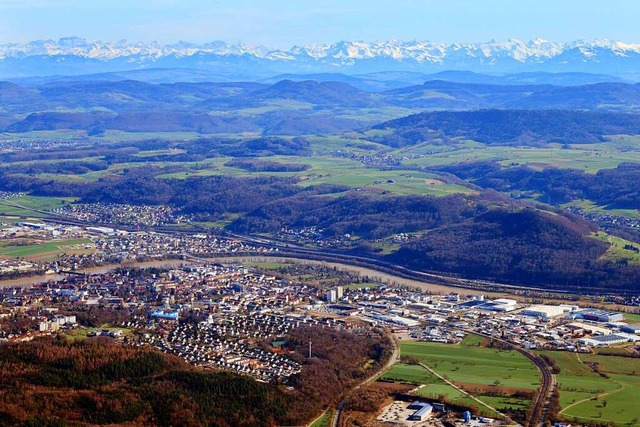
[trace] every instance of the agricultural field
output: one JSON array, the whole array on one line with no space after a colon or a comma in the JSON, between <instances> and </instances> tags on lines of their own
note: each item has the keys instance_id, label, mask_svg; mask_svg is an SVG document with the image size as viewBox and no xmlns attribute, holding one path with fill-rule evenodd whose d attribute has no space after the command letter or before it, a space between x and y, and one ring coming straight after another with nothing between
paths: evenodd
<instances>
[{"instance_id":1,"label":"agricultural field","mask_svg":"<svg viewBox=\"0 0 640 427\"><path fill-rule=\"evenodd\" d=\"M541 170L547 168L563 168L580 169L590 173L595 173L600 170L614 168L625 162L640 162L640 150L636 147L631 150L627 145L623 145L617 142L588 145L580 145L576 144L563 147L558 144L550 144L546 147L520 147L488 146L467 141L451 146L431 146L417 145L398 152L406 156L417 155L422 157L405 160L402 164L429 167L448 165L465 162L497 161L504 166L528 166L534 169Z\"/></svg>"},{"instance_id":2,"label":"agricultural field","mask_svg":"<svg viewBox=\"0 0 640 427\"><path fill-rule=\"evenodd\" d=\"M584 355L556 352L544 352L553 359L560 368L560 373L556 375L560 392L561 415L563 419L575 422L622 426L629 425L637 425L640 415L640 407L636 404L640 398L640 377L636 373L640 372L640 360L626 357L594 354ZM583 362L597 364L600 373L595 372Z\"/></svg>"},{"instance_id":3,"label":"agricultural field","mask_svg":"<svg viewBox=\"0 0 640 427\"><path fill-rule=\"evenodd\" d=\"M62 207L66 204L71 203L77 199L73 198L43 197L29 196L25 196L6 200L0 200L0 216L17 216L40 217L47 217L48 215L42 212L35 212L32 210L46 211Z\"/></svg>"},{"instance_id":4,"label":"agricultural field","mask_svg":"<svg viewBox=\"0 0 640 427\"><path fill-rule=\"evenodd\" d=\"M500 410L526 410L532 401L529 397L539 385L539 372L526 358L516 352L483 347L481 337L469 336L459 345L417 342L401 342L401 354L416 359L436 372L490 406ZM479 404L419 365L397 364L383 375L383 379L421 385L414 393L421 396L433 398L444 396L446 400L454 404L478 407Z\"/></svg>"},{"instance_id":5,"label":"agricultural field","mask_svg":"<svg viewBox=\"0 0 640 427\"><path fill-rule=\"evenodd\" d=\"M37 242L21 241L18 246L15 242L9 241L0 242L0 255L8 257L18 258L39 259L50 259L58 257L61 254L78 254L89 253L94 250L90 239L71 239L67 240L54 240L46 242Z\"/></svg>"},{"instance_id":6,"label":"agricultural field","mask_svg":"<svg viewBox=\"0 0 640 427\"><path fill-rule=\"evenodd\" d=\"M485 407L481 407L478 403L466 396L461 392L448 384L421 366L400 363L391 367L381 378L384 381L393 381L405 384L411 384L416 386L412 394L429 399L438 400L443 400L450 404L466 407L479 407L483 414L487 416L495 416L496 414Z\"/></svg>"},{"instance_id":7,"label":"agricultural field","mask_svg":"<svg viewBox=\"0 0 640 427\"><path fill-rule=\"evenodd\" d=\"M273 156L261 159L282 164L305 164L310 166L308 170L297 172L251 172L237 168L223 165L232 158L222 158L210 159L198 163L199 170L187 171L161 175L158 178L184 179L195 176L203 176L220 175L241 177L254 176L300 177L300 185L306 187L314 185L325 184L342 185L376 194L395 195L404 195L413 194L443 196L458 193L469 194L475 192L465 186L445 182L440 176L432 173L417 172L412 170L382 170L374 168L369 168L357 161L349 159L319 156L311 158L292 156ZM185 162L186 167L195 166ZM131 162L120 166L127 165L132 168Z\"/></svg>"},{"instance_id":8,"label":"agricultural field","mask_svg":"<svg viewBox=\"0 0 640 427\"><path fill-rule=\"evenodd\" d=\"M515 351L498 349L469 345L451 345L435 343L411 342L405 342L401 344L401 354L412 357L419 360L453 382L464 387L474 388L493 389L536 390L539 384L539 374L536 368L523 356Z\"/></svg>"}]
</instances>

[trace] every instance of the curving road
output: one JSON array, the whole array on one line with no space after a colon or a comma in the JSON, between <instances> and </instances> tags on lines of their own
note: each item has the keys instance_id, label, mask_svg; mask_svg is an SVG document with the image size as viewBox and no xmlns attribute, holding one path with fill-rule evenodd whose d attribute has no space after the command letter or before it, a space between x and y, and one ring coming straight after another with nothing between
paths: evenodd
<instances>
[{"instance_id":1,"label":"curving road","mask_svg":"<svg viewBox=\"0 0 640 427\"><path fill-rule=\"evenodd\" d=\"M565 286L554 288L550 286L543 288L506 284L487 280L475 279L466 279L457 275L415 270L377 258L365 255L357 255L337 250L331 251L305 248L290 242L286 242L275 239L238 234L222 230L220 236L260 245L266 248L277 250L282 254L303 259L315 259L323 261L344 263L356 266L369 268L403 278L462 288L473 289L488 292L509 292L518 291L523 289L542 292L564 294L571 292L580 294L585 293L584 289ZM135 227L127 225L80 221L44 210L29 208L10 201L4 201L11 205L29 211L45 215L41 220L47 222L80 226L85 226L107 227L131 232L140 231L153 231L162 233L195 234L212 231L208 229L182 229L166 226L144 227ZM591 288L590 293L600 289ZM264 253L256 253L252 255L264 255Z\"/></svg>"},{"instance_id":2,"label":"curving road","mask_svg":"<svg viewBox=\"0 0 640 427\"><path fill-rule=\"evenodd\" d=\"M422 281L427 280L437 283L458 287L485 290L503 291L508 290L519 290L526 287L510 285L482 280L466 279L454 276L413 270L375 258L342 253L303 248L292 244L271 239L261 238L230 233L224 233L229 237L270 248L278 250L280 255L286 255L303 259L315 259L323 261L336 262L365 267L404 278ZM556 380L550 369L541 358L530 352L498 338L471 331L465 331L498 341L519 352L532 361L541 373L541 384L532 407L532 415L526 426L531 427L543 426L547 416L547 411L552 393L556 386ZM136 228L120 225L84 222L58 216L57 218L45 218L41 220L57 223L84 226L103 226L131 231L140 231ZM359 384L353 391L374 381L386 370L397 361L399 354L399 349L394 337L391 337L394 348L392 356L385 366L376 373ZM203 231L169 229L165 227L149 227L148 231L191 234ZM340 402L333 419L332 426L337 427L344 402ZM33 209L10 202L11 205L50 216L51 212ZM567 293L566 291L543 289L547 292ZM263 252L252 255L265 256ZM525 288L531 290L543 290L529 287ZM237 256L242 254L233 254Z\"/></svg>"},{"instance_id":3,"label":"curving road","mask_svg":"<svg viewBox=\"0 0 640 427\"><path fill-rule=\"evenodd\" d=\"M394 365L399 360L400 350L397 342L395 338L392 334L388 334L388 336L391 341L393 348L392 354L386 364L375 373L371 376L364 380L351 390L351 392L359 389L364 386L369 384L377 380L380 376ZM342 411L346 397L337 405L336 410L332 419L331 427L338 427Z\"/></svg>"}]
</instances>

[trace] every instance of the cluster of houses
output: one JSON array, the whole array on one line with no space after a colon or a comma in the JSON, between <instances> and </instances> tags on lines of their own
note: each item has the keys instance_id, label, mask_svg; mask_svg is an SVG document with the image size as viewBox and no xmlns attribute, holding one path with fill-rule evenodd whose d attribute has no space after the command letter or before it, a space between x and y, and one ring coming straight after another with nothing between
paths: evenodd
<instances>
[{"instance_id":1,"label":"cluster of houses","mask_svg":"<svg viewBox=\"0 0 640 427\"><path fill-rule=\"evenodd\" d=\"M294 374L298 367L288 359L281 345L269 349L258 347L257 343L285 336L294 329L306 325L351 329L373 327L386 328L408 339L448 343L460 342L466 334L474 332L508 341L526 348L541 348L571 351L590 351L590 347L629 344L640 341L640 326L627 323L621 313L569 305L524 304L509 298L490 299L479 295L448 294L434 295L415 289L368 283L326 288L308 285L302 280L290 280L261 273L241 265L200 264L183 263L158 270L120 270L90 275L76 274L61 280L27 287L0 288L0 313L20 313L33 318L33 333L61 333L76 322L74 318L50 312L47 318L42 317L42 307L63 307L67 313L92 307L113 308L129 314L128 326L141 332L132 342L151 345L169 353L175 354L196 365L236 370L266 381L276 378L282 379ZM223 244L219 240L205 236L186 236L192 243L203 240L205 245ZM144 245L161 247L175 243L151 236ZM180 320L190 316L199 321L186 324Z\"/></svg>"},{"instance_id":2,"label":"cluster of houses","mask_svg":"<svg viewBox=\"0 0 640 427\"><path fill-rule=\"evenodd\" d=\"M265 316L256 319L249 319L245 316L231 315L218 318L212 316L198 325L164 322L157 330L157 334L147 334L141 342L152 345L164 352L176 355L195 365L210 368L220 368L247 374L266 382L276 379L283 381L300 371L300 365L279 352L262 349L254 344L268 337L276 337L285 334L298 324L283 317Z\"/></svg>"},{"instance_id":3,"label":"cluster of houses","mask_svg":"<svg viewBox=\"0 0 640 427\"><path fill-rule=\"evenodd\" d=\"M55 214L76 220L91 223L96 223L113 224L135 226L161 226L169 224L187 224L191 223L193 219L191 216L178 213L176 209L166 206L153 206L121 204L109 204L98 203L94 204L68 204L60 208L53 210Z\"/></svg>"},{"instance_id":4,"label":"cluster of houses","mask_svg":"<svg viewBox=\"0 0 640 427\"><path fill-rule=\"evenodd\" d=\"M22 259L7 257L0 259L0 275L4 277L22 275L52 273L59 271L81 270L92 267L129 261L140 261L182 258L186 256L203 257L227 254L258 252L271 253L275 250L253 246L237 240L220 238L209 234L166 234L143 231L128 232L106 227L80 227L68 225L53 224L34 221L24 221L13 225L0 228L0 237L10 246L12 241L21 246L38 244L54 240L84 239L89 242L72 248L53 259Z\"/></svg>"},{"instance_id":5,"label":"cluster of houses","mask_svg":"<svg viewBox=\"0 0 640 427\"><path fill-rule=\"evenodd\" d=\"M0 200L8 200L10 199L17 198L25 196L25 193L19 192L14 192L0 191Z\"/></svg>"}]
</instances>

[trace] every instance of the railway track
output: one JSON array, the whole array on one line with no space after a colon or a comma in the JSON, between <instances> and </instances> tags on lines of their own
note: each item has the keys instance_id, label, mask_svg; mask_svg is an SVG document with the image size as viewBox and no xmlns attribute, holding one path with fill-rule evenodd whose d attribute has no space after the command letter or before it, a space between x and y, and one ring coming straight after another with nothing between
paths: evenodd
<instances>
[{"instance_id":1,"label":"railway track","mask_svg":"<svg viewBox=\"0 0 640 427\"><path fill-rule=\"evenodd\" d=\"M221 236L259 245L271 249L278 250L278 255L304 259L310 259L331 262L344 263L368 268L403 278L470 289L499 292L504 291L529 290L562 293L567 293L567 291L516 286L481 280L466 279L454 276L418 271L370 257L338 252L330 252L299 247L288 243L280 242L269 239L224 232ZM531 416L527 423L527 427L539 427L545 423L552 392L556 385L555 378L550 369L541 358L526 350L504 340L472 331L468 332L498 341L519 352L532 362L541 373L541 383L531 409ZM83 226L108 227L131 232L140 231L139 227L99 223L89 223L58 216L43 219L43 221L61 224ZM209 232L209 230L181 230L170 227L145 227L144 230L168 233L195 234ZM233 256L246 255L265 256L263 252L242 254L234 253ZM24 209L44 214L50 215L50 212L27 208L20 206ZM341 406L339 407L332 423L336 424L339 419Z\"/></svg>"},{"instance_id":2,"label":"railway track","mask_svg":"<svg viewBox=\"0 0 640 427\"><path fill-rule=\"evenodd\" d=\"M518 352L527 358L537 367L540 372L541 376L540 386L534 398L531 410L531 415L527 421L526 427L539 427L544 426L548 415L548 407L550 403L553 392L556 386L556 379L549 367L540 357L529 351L509 342L493 336L480 333L470 330L464 330L466 332L497 341Z\"/></svg>"},{"instance_id":3,"label":"railway track","mask_svg":"<svg viewBox=\"0 0 640 427\"><path fill-rule=\"evenodd\" d=\"M436 284L483 291L488 292L504 292L529 291L562 294L585 294L597 291L606 292L611 290L591 288L586 290L568 285L556 288L549 286L544 288L506 284L488 280L474 279L467 279L454 274L415 270L377 258L349 253L337 250L329 252L318 249L309 249L287 242L260 237L239 234L221 230L217 235L224 238L234 239L276 250L283 254L304 259L314 259L322 261L345 263L368 268L403 278ZM9 201L10 205L29 211L45 215L41 220L46 222L87 227L106 227L131 232L144 231L164 233L191 234L211 233L212 229L200 228L187 229L167 226L149 226L137 227L120 224L113 224L81 221L48 211L30 208ZM265 255L260 252L254 255Z\"/></svg>"}]
</instances>

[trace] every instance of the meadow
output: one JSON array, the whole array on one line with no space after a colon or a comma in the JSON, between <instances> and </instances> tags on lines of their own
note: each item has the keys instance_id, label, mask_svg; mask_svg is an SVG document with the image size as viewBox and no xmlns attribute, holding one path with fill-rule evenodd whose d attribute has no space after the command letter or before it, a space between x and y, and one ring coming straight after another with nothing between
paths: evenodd
<instances>
[{"instance_id":1,"label":"meadow","mask_svg":"<svg viewBox=\"0 0 640 427\"><path fill-rule=\"evenodd\" d=\"M483 388L487 390L495 389L536 390L539 384L539 374L536 368L523 355L511 350L503 350L478 346L441 344L437 343L405 342L401 344L401 354L413 357L419 360L449 380L459 385Z\"/></svg>"},{"instance_id":2,"label":"meadow","mask_svg":"<svg viewBox=\"0 0 640 427\"><path fill-rule=\"evenodd\" d=\"M401 356L407 356L419 361L447 379L487 404L499 410L520 409L526 410L531 402L530 398L523 397L537 389L539 382L539 374L536 368L518 352L484 347L482 340L478 337L470 335L461 343L456 345L420 342L401 342ZM448 402L465 406L479 407L478 403L469 398L419 365L397 364L384 374L382 378L422 386L413 393L422 396L436 399L440 396L444 396ZM479 408L485 412L487 408Z\"/></svg>"},{"instance_id":3,"label":"meadow","mask_svg":"<svg viewBox=\"0 0 640 427\"><path fill-rule=\"evenodd\" d=\"M11 240L0 242L0 255L16 258L28 258L32 259L55 258L62 254L79 254L92 252L90 239L68 239L66 240L53 240L45 242L23 242L19 245L14 245Z\"/></svg>"},{"instance_id":4,"label":"meadow","mask_svg":"<svg viewBox=\"0 0 640 427\"><path fill-rule=\"evenodd\" d=\"M614 236L605 233L601 231L596 233L594 237L599 240L609 243L611 245L607 251L602 256L603 259L614 262L625 258L630 265L640 265L640 254L631 250L625 249L625 246L629 246L638 247L639 245L633 242Z\"/></svg>"},{"instance_id":5,"label":"meadow","mask_svg":"<svg viewBox=\"0 0 640 427\"><path fill-rule=\"evenodd\" d=\"M478 403L442 380L421 366L400 363L391 367L381 378L384 381L392 381L411 384L417 386L412 392L414 395L438 401L445 401L449 404L458 405L464 407L478 407L483 415L490 416L494 416L497 414L485 407L481 407ZM484 397L480 400L484 401Z\"/></svg>"},{"instance_id":6,"label":"meadow","mask_svg":"<svg viewBox=\"0 0 640 427\"><path fill-rule=\"evenodd\" d=\"M542 352L552 358L560 368L560 373L556 375L560 392L561 417L572 422L594 424L624 426L637 424L640 417L640 406L636 405L640 397L640 366L640 360L626 357L592 354L578 354L559 352ZM597 363L600 373L595 372L582 362Z\"/></svg>"},{"instance_id":7,"label":"meadow","mask_svg":"<svg viewBox=\"0 0 640 427\"><path fill-rule=\"evenodd\" d=\"M595 173L600 170L614 168L622 163L635 161L640 163L640 150L632 144L630 140L637 141L638 137L614 137L611 141L600 144L575 144L571 145L549 144L543 147L488 146L471 141L466 140L445 145L420 144L395 152L407 157L414 155L419 157L406 159L402 164L424 167L442 166L466 162L496 161L506 167L527 166L537 170L548 168L563 168L580 169L590 173Z\"/></svg>"},{"instance_id":8,"label":"meadow","mask_svg":"<svg viewBox=\"0 0 640 427\"><path fill-rule=\"evenodd\" d=\"M33 210L39 211L37 210L46 211L62 207L66 204L73 202L78 199L72 198L44 197L29 196L24 196L22 197L14 198L7 200L0 200L0 216L17 216L40 217L45 217L50 216L46 213L40 212L34 212Z\"/></svg>"}]
</instances>

